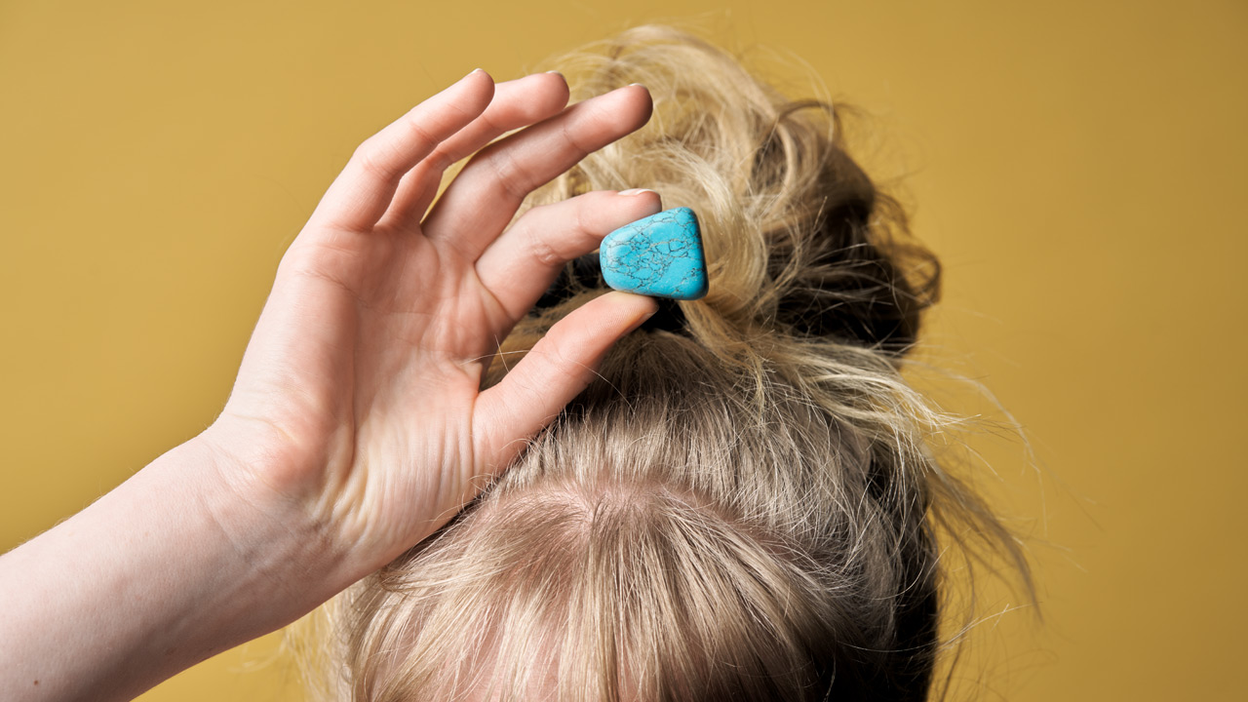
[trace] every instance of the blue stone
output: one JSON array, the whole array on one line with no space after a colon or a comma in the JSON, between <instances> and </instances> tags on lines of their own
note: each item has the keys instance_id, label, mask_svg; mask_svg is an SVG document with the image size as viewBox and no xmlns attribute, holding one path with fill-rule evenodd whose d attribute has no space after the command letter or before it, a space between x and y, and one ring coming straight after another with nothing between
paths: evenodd
<instances>
[{"instance_id":1,"label":"blue stone","mask_svg":"<svg viewBox=\"0 0 1248 702\"><path fill-rule=\"evenodd\" d=\"M668 210L631 223L612 232L605 237L599 249L601 268L605 282L613 289L650 296L681 300L694 300L706 296L708 287L706 265L698 221L692 209L682 207Z\"/></svg>"}]
</instances>

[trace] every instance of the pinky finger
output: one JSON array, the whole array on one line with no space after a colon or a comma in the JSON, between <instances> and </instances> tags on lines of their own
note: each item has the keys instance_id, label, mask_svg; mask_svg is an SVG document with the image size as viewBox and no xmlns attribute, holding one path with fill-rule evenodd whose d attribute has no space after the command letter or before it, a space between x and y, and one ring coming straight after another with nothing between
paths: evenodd
<instances>
[{"instance_id":1,"label":"pinky finger","mask_svg":"<svg viewBox=\"0 0 1248 702\"><path fill-rule=\"evenodd\" d=\"M476 455L484 459L477 467L492 476L509 463L524 446L524 442L547 424L594 379L599 365L612 345L641 324L657 311L657 303L651 298L619 292L610 292L587 303L553 326L514 369L497 385L483 392L477 400L473 430Z\"/></svg>"}]
</instances>

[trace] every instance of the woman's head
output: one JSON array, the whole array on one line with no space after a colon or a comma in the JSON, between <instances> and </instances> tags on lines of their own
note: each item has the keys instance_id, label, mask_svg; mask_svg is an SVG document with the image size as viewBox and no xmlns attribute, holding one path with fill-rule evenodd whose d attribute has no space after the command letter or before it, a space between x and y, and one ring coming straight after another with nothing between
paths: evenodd
<instances>
[{"instance_id":1,"label":"woman's head","mask_svg":"<svg viewBox=\"0 0 1248 702\"><path fill-rule=\"evenodd\" d=\"M560 62L579 98L638 81L651 89L656 111L647 128L590 156L533 197L534 205L590 190L647 187L660 191L666 206L691 206L702 219L711 283L708 297L673 308L674 321L641 329L619 343L604 362L598 379L534 440L513 466L443 530L340 598L331 610L339 638L331 649L338 696L363 700L456 699L660 700L677 699L923 699L928 691L938 640L938 557L935 531L940 522L965 520L1000 536L999 526L930 458L925 437L946 421L897 375L903 356L916 341L920 314L938 294L938 266L930 253L906 239L905 219L845 152L834 106L785 100L721 52L684 34L662 28L639 28ZM495 383L555 320L602 291L596 280L571 275L559 285L564 298L521 323L501 347L485 383Z\"/></svg>"}]
</instances>

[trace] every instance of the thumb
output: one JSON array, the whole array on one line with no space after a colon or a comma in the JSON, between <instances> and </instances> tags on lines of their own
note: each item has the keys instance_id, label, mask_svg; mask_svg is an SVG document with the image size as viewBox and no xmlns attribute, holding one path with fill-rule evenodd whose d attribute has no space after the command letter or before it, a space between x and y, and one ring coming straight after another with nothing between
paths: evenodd
<instances>
[{"instance_id":1,"label":"thumb","mask_svg":"<svg viewBox=\"0 0 1248 702\"><path fill-rule=\"evenodd\" d=\"M622 292L610 292L585 304L554 325L499 384L485 391L478 397L473 422L474 451L484 459L483 468L493 475L514 458L524 446L524 442L557 416L561 410L593 380L599 365L612 345L653 315L658 308L656 301L651 298Z\"/></svg>"}]
</instances>

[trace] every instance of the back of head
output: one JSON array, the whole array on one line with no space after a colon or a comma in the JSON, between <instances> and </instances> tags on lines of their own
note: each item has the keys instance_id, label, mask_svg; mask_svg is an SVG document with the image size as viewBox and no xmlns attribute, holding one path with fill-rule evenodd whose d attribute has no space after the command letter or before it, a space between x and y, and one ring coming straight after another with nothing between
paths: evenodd
<instances>
[{"instance_id":1,"label":"back of head","mask_svg":"<svg viewBox=\"0 0 1248 702\"><path fill-rule=\"evenodd\" d=\"M670 700L925 699L938 643L936 523L964 518L997 535L1001 528L931 458L923 442L943 420L897 373L918 335L920 314L937 295L936 259L906 238L905 220L844 151L836 109L823 103L787 101L722 52L673 29L641 27L560 63L581 98L637 81L651 89L656 111L647 128L596 153L533 197L533 205L596 189L654 188L668 207L692 206L702 221L711 280L708 298L668 305L658 318L619 343L604 363L599 378L528 448L511 469L443 530L340 598L332 610L338 637L332 651L337 698L359 700ZM495 382L561 316L603 290L597 280L569 273L560 284L562 298L520 324L500 350L487 383Z\"/></svg>"}]
</instances>

